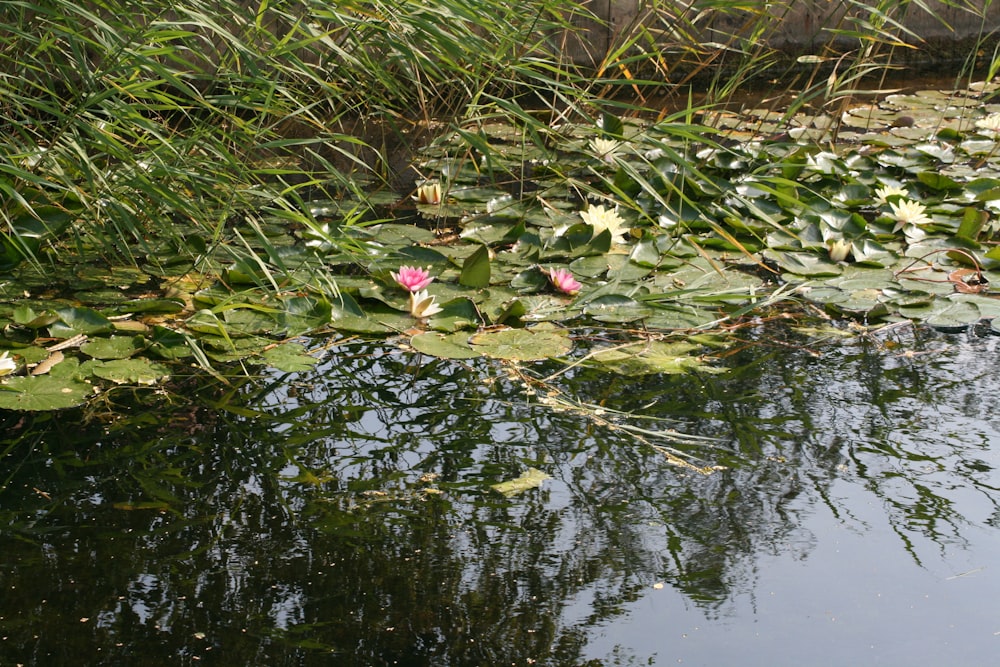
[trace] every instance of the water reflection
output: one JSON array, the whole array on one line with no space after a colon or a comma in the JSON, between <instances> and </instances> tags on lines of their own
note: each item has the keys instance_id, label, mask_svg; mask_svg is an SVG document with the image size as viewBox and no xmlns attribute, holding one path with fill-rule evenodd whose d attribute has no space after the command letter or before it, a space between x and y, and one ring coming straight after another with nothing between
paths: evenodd
<instances>
[{"instance_id":1,"label":"water reflection","mask_svg":"<svg viewBox=\"0 0 1000 667\"><path fill-rule=\"evenodd\" d=\"M851 555L890 564L901 582L919 569L942 579L990 557L977 554L997 544L996 395L993 372L997 339L899 329L820 345L771 330L752 332L724 375L619 377L580 368L560 379L560 389L582 401L640 414L619 423L653 427L638 415L669 416L686 432L719 439L714 444L680 445L691 457L728 467L708 477L675 465L623 429L604 426L578 412L553 410L496 362L445 362L360 343L335 347L316 373L190 388L195 403L168 414L138 410L131 417L82 429L68 418L7 416L2 501L4 609L0 623L0 664L321 664L356 665L642 664L647 658L670 663L683 654L658 627L692 625L692 613L713 628L762 624L763 586L774 586L775 568L823 560L833 535L871 538L872 550ZM507 500L490 491L487 484L516 476L531 465L554 476L541 488ZM686 644L689 661L719 664L723 643ZM816 592L783 591L785 602L773 618L791 618ZM874 584L861 570L836 584L858 592ZM644 616L638 612L669 592L677 605ZM985 638L975 636L964 647L985 660ZM824 635L808 628L798 640L805 644ZM890 608L879 633L895 633ZM995 579L982 579L983 595L996 590Z\"/></svg>"}]
</instances>

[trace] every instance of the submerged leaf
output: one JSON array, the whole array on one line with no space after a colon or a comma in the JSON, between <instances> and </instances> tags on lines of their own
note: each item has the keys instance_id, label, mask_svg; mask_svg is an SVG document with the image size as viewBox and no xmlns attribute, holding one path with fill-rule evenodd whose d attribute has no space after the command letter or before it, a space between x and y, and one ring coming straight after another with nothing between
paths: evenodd
<instances>
[{"instance_id":1,"label":"submerged leaf","mask_svg":"<svg viewBox=\"0 0 1000 667\"><path fill-rule=\"evenodd\" d=\"M491 485L492 489L505 496L510 497L540 486L546 480L551 479L551 476L535 468L528 468L525 472L518 477L510 480Z\"/></svg>"},{"instance_id":2,"label":"submerged leaf","mask_svg":"<svg viewBox=\"0 0 1000 667\"><path fill-rule=\"evenodd\" d=\"M699 345L683 341L670 342L666 341L650 341L650 342L598 351L590 357L593 361L608 369L621 375L676 374L696 369L711 372L721 372L725 370L710 366L695 352L700 349Z\"/></svg>"}]
</instances>

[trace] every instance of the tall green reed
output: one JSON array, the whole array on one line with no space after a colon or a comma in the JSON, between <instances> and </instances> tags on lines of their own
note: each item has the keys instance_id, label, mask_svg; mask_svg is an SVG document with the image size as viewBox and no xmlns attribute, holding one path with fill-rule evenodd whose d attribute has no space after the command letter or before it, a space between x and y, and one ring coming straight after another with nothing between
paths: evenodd
<instances>
[{"instance_id":1,"label":"tall green reed","mask_svg":"<svg viewBox=\"0 0 1000 667\"><path fill-rule=\"evenodd\" d=\"M391 152L442 124L460 130L470 158L488 166L491 148L480 129L497 120L514 124L533 147L555 153L567 123L590 122L607 112L622 116L656 114L658 93L684 91L694 82L706 90L703 107L722 103L747 84L773 76L783 66L769 39L797 2L763 4L734 0L682 3L652 0L629 22L592 14L588 4L564 0L528 0L514 6L499 0L443 0L434 4L397 0L185 0L90 0L11 0L0 13L0 215L4 235L0 265L11 266L25 257L35 262L64 261L98 252L113 260L156 261L171 253L207 258L242 256L248 244L234 239L233 227L263 217L320 230L307 202L317 198L356 198L344 225L361 224L366 199L398 173ZM821 82L819 67L804 79L799 105L819 99L826 105L852 92L856 78L892 65L892 52L906 35L901 13L909 3L851 1L853 11L832 27L817 60L833 75ZM274 264L267 241L260 238L258 262ZM348 237L324 230L350 251ZM502 173L494 178L517 179L518 173ZM932 12L937 4L912 2Z\"/></svg>"}]
</instances>

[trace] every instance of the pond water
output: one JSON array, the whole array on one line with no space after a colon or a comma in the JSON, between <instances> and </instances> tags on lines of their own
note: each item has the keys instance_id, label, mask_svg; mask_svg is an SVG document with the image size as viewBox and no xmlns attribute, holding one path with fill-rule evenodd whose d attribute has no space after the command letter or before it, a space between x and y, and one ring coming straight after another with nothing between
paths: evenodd
<instances>
[{"instance_id":1,"label":"pond water","mask_svg":"<svg viewBox=\"0 0 1000 667\"><path fill-rule=\"evenodd\" d=\"M820 341L764 324L723 360L724 374L623 376L557 365L435 360L379 343L344 341L330 347L317 371L234 382L190 379L191 405L165 405L153 400L116 419L71 414L4 415L1 555L0 665L705 665L989 665L1000 649L1000 568L1000 426L996 373L999 338L968 332L950 335L903 325ZM509 498L489 487L534 467L552 478ZM700 465L724 467L706 475L671 461L668 450ZM670 430L703 438L669 441Z\"/></svg>"}]
</instances>

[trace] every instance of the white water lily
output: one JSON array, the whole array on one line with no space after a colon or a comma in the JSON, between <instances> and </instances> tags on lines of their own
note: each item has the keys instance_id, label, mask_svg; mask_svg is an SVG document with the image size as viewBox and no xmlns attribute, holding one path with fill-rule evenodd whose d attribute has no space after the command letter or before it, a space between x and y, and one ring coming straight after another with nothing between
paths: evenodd
<instances>
[{"instance_id":1,"label":"white water lily","mask_svg":"<svg viewBox=\"0 0 1000 667\"><path fill-rule=\"evenodd\" d=\"M897 221L893 231L895 232L908 227L927 224L931 222L930 217L926 215L926 208L922 203L907 199L902 199L897 202L892 202L889 204L891 211L891 217Z\"/></svg>"},{"instance_id":2,"label":"white water lily","mask_svg":"<svg viewBox=\"0 0 1000 667\"><path fill-rule=\"evenodd\" d=\"M885 185L887 186L875 190L876 199L875 200L876 205L883 205L888 203L888 198L894 196L900 196L905 197L909 194L906 189L895 185Z\"/></svg>"},{"instance_id":3,"label":"white water lily","mask_svg":"<svg viewBox=\"0 0 1000 667\"><path fill-rule=\"evenodd\" d=\"M18 366L14 360L8 356L8 352L4 351L0 356L0 376L5 376L15 371Z\"/></svg>"},{"instance_id":4,"label":"white water lily","mask_svg":"<svg viewBox=\"0 0 1000 667\"><path fill-rule=\"evenodd\" d=\"M594 138L589 143L589 149L605 162L613 162L616 151L620 148L621 142L615 140L603 138Z\"/></svg>"},{"instance_id":5,"label":"white water lily","mask_svg":"<svg viewBox=\"0 0 1000 667\"><path fill-rule=\"evenodd\" d=\"M849 240L843 239L829 239L827 245L830 259L835 262L840 262L846 260L851 254L853 250L852 244Z\"/></svg>"},{"instance_id":6,"label":"white water lily","mask_svg":"<svg viewBox=\"0 0 1000 667\"><path fill-rule=\"evenodd\" d=\"M442 188L439 182L434 181L422 184L418 187L413 198L418 204L433 205L440 204L442 200Z\"/></svg>"},{"instance_id":7,"label":"white water lily","mask_svg":"<svg viewBox=\"0 0 1000 667\"><path fill-rule=\"evenodd\" d=\"M975 122L975 126L980 129L995 133L1000 133L1000 113L993 113Z\"/></svg>"},{"instance_id":8,"label":"white water lily","mask_svg":"<svg viewBox=\"0 0 1000 667\"><path fill-rule=\"evenodd\" d=\"M410 312L413 317L420 318L426 318L442 312L442 308L437 305L435 296L430 296L426 290L410 293Z\"/></svg>"},{"instance_id":9,"label":"white water lily","mask_svg":"<svg viewBox=\"0 0 1000 667\"><path fill-rule=\"evenodd\" d=\"M579 212L581 217L585 223L593 227L595 236L600 234L606 229L610 231L612 242L618 244L625 244L625 235L629 228L625 226L625 222L616 209L606 208L602 205L590 205L587 210Z\"/></svg>"}]
</instances>

